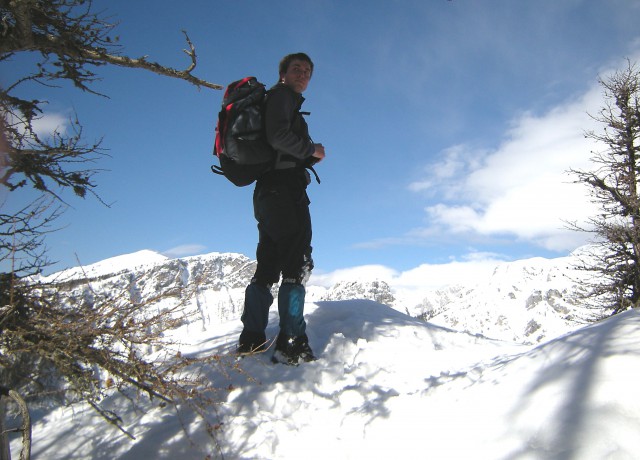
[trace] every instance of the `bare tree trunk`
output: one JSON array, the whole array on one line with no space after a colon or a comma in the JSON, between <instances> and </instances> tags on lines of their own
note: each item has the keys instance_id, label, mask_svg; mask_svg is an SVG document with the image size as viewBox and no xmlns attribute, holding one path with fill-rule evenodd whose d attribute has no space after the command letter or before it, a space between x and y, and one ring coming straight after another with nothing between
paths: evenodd
<instances>
[{"instance_id":1,"label":"bare tree trunk","mask_svg":"<svg viewBox=\"0 0 640 460\"><path fill-rule=\"evenodd\" d=\"M22 397L15 391L4 388L0 388L0 460L11 460L10 447L7 434L8 432L4 427L4 422L6 415L6 402L7 398L11 398L18 405L22 420L22 428L15 430L22 432L22 448L20 454L19 460L30 460L31 448L31 439L32 431L30 415L26 404Z\"/></svg>"}]
</instances>

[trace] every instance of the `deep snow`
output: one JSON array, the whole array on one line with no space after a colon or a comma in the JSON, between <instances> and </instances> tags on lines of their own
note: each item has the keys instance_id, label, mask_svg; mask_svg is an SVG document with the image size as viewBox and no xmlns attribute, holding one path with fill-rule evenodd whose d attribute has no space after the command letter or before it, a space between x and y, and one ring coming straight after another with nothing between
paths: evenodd
<instances>
[{"instance_id":1,"label":"deep snow","mask_svg":"<svg viewBox=\"0 0 640 460\"><path fill-rule=\"evenodd\" d=\"M320 359L297 367L270 364L268 352L240 360L241 372L234 371L225 376L219 368L202 369L218 382L225 402L210 413L212 422L219 423L217 447L213 446L194 415L184 411L180 417L169 408L149 407L146 412L124 414L135 441L104 423L93 411L81 405L35 414L33 459L196 459L205 457L233 459L374 459L391 458L464 459L640 459L640 400L637 393L640 364L640 311L630 311L534 347L493 340L428 324L369 300L306 303L309 340ZM178 330L185 345L183 353L231 355L241 326L238 319L204 330L194 325ZM277 313L273 312L268 333L272 338L277 332ZM13 456L18 457L19 445L13 441ZM191 437L186 438L182 426L186 426Z\"/></svg>"}]
</instances>

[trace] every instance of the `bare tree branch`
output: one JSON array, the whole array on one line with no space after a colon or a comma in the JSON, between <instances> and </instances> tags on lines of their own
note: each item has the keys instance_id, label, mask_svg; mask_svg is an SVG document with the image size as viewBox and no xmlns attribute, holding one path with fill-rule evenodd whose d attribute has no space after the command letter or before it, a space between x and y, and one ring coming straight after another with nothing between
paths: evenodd
<instances>
[{"instance_id":1,"label":"bare tree branch","mask_svg":"<svg viewBox=\"0 0 640 460\"><path fill-rule=\"evenodd\" d=\"M48 265L44 241L66 204L63 193L68 190L80 197L95 193L95 162L105 155L101 140L86 143L78 116L68 122L71 129L41 135L33 126L42 115L45 102L25 96L33 83L54 89L59 82L68 81L81 91L97 94L91 87L98 78L97 69L106 65L143 69L165 77L176 78L195 86L218 90L223 87L192 75L197 65L196 48L184 30L189 64L182 71L149 60L147 56L134 58L121 54L117 36L113 35L114 25L92 12L91 0L0 0L0 65L10 65L10 58L18 53L30 53L39 58L35 68L0 89L0 184L12 193L28 187L36 191L38 198L21 208L0 212L0 262L12 269L0 274L0 385L18 389L29 398L56 397L63 405L85 401L105 419L130 437L120 414L103 406L105 395L120 393L131 407L139 408L142 401L159 400L163 406L188 407L201 417L208 433L215 439L215 428L206 420L216 399L214 384L203 378L199 366L221 364L213 358L182 357L176 346L165 338L165 333L190 320L179 301L168 307L158 307L164 297L179 299L180 292L167 292L145 303L139 302L127 292L96 292L86 285L86 297L74 300L62 296L62 283L39 283L32 276ZM164 351L151 357L143 351L151 346Z\"/></svg>"}]
</instances>

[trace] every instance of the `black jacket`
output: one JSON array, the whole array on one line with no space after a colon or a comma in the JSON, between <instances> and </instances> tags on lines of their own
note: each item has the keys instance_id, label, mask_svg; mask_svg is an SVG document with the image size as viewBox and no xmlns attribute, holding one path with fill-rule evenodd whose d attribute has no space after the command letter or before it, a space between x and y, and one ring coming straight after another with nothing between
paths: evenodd
<instances>
[{"instance_id":1,"label":"black jacket","mask_svg":"<svg viewBox=\"0 0 640 460\"><path fill-rule=\"evenodd\" d=\"M276 169L288 169L294 167L303 167L314 153L315 147L309 135L307 124L300 112L304 98L301 94L297 93L283 83L278 83L270 89L267 98L265 113L265 127L267 140L277 153Z\"/></svg>"}]
</instances>

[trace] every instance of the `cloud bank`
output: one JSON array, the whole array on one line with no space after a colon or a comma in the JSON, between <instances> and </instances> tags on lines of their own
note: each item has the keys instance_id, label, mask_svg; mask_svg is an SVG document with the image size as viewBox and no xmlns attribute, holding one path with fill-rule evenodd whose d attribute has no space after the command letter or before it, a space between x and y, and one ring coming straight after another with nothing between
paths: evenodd
<instances>
[{"instance_id":1,"label":"cloud bank","mask_svg":"<svg viewBox=\"0 0 640 460\"><path fill-rule=\"evenodd\" d=\"M600 129L588 114L597 112L603 102L600 87L594 87L578 99L552 109L541 115L525 113L513 121L501 144L493 151L475 149L466 145L454 145L443 151L439 159L425 168L425 177L410 184L408 188L426 200L425 210L428 226L411 234L452 234L480 237L502 237L530 243L555 251L569 251L586 242L586 236L566 229L566 222L583 222L596 211L584 186L576 183L569 169L589 169L591 152L599 147L584 136L585 131Z\"/></svg>"}]
</instances>

